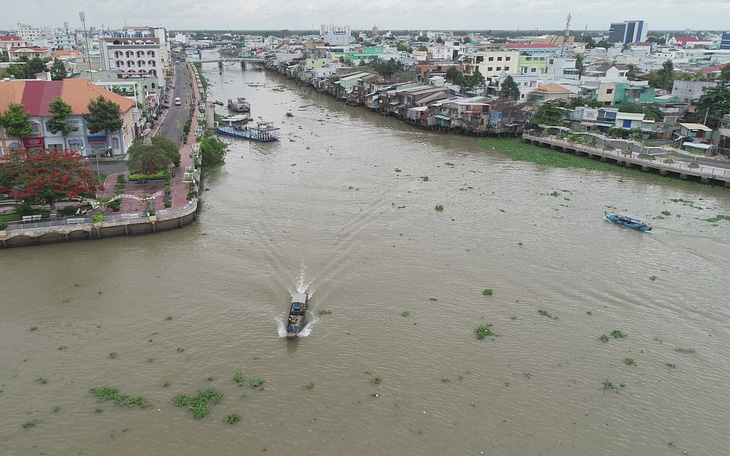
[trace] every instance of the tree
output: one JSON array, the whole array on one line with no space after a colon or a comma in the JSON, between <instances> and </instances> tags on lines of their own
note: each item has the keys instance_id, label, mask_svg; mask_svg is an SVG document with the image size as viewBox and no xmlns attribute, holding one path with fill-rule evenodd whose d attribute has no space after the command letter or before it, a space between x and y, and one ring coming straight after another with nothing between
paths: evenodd
<instances>
[{"instance_id":1,"label":"tree","mask_svg":"<svg viewBox=\"0 0 730 456\"><path fill-rule=\"evenodd\" d=\"M458 68L455 66L450 66L447 70L445 74L445 79L447 80L454 81L456 77L459 72Z\"/></svg>"},{"instance_id":2,"label":"tree","mask_svg":"<svg viewBox=\"0 0 730 456\"><path fill-rule=\"evenodd\" d=\"M482 87L485 85L486 81L484 77L481 73L478 66L476 66L473 74L466 78L466 86L470 88L477 87Z\"/></svg>"},{"instance_id":3,"label":"tree","mask_svg":"<svg viewBox=\"0 0 730 456\"><path fill-rule=\"evenodd\" d=\"M599 47L607 49L609 49L612 47L611 43L608 42L604 40L601 40L595 44L595 47Z\"/></svg>"},{"instance_id":4,"label":"tree","mask_svg":"<svg viewBox=\"0 0 730 456\"><path fill-rule=\"evenodd\" d=\"M667 91L671 91L675 77L672 60L667 60L662 64L662 68L658 70L650 72L649 77L649 85L653 87L662 89Z\"/></svg>"},{"instance_id":5,"label":"tree","mask_svg":"<svg viewBox=\"0 0 730 456\"><path fill-rule=\"evenodd\" d=\"M2 124L6 131L7 136L21 139L28 136L33 132L29 122L30 114L25 112L24 106L20 104L10 103L2 118Z\"/></svg>"},{"instance_id":6,"label":"tree","mask_svg":"<svg viewBox=\"0 0 730 456\"><path fill-rule=\"evenodd\" d=\"M49 103L49 107L48 109L52 116L47 122L47 125L51 133L55 134L59 132L63 135L64 141L64 148L67 148L66 140L66 136L71 133L78 130L78 128L70 125L68 122L67 117L71 115L71 106L64 102L59 96Z\"/></svg>"},{"instance_id":7,"label":"tree","mask_svg":"<svg viewBox=\"0 0 730 456\"><path fill-rule=\"evenodd\" d=\"M720 79L725 82L730 82L730 64L726 64L722 69L720 73Z\"/></svg>"},{"instance_id":8,"label":"tree","mask_svg":"<svg viewBox=\"0 0 730 456\"><path fill-rule=\"evenodd\" d=\"M26 79L27 77L26 69L26 65L16 64L11 64L6 70L9 76L15 79Z\"/></svg>"},{"instance_id":9,"label":"tree","mask_svg":"<svg viewBox=\"0 0 730 456\"><path fill-rule=\"evenodd\" d=\"M465 78L463 73L461 71L457 71L457 74L454 79L453 82L458 85L463 86L467 84L466 78Z\"/></svg>"},{"instance_id":10,"label":"tree","mask_svg":"<svg viewBox=\"0 0 730 456\"><path fill-rule=\"evenodd\" d=\"M471 43L471 38L468 36L466 36L462 41L463 44L467 44Z\"/></svg>"},{"instance_id":11,"label":"tree","mask_svg":"<svg viewBox=\"0 0 730 456\"><path fill-rule=\"evenodd\" d=\"M59 59L54 59L53 64L51 68L51 80L61 80L67 77L67 71L65 66L63 62Z\"/></svg>"},{"instance_id":12,"label":"tree","mask_svg":"<svg viewBox=\"0 0 730 456\"><path fill-rule=\"evenodd\" d=\"M563 119L565 115L565 110L553 102L543 102L539 107L534 117L530 120L529 125L534 127L538 125L555 126L563 126Z\"/></svg>"},{"instance_id":13,"label":"tree","mask_svg":"<svg viewBox=\"0 0 730 456\"><path fill-rule=\"evenodd\" d=\"M151 138L152 145L160 149L164 150L168 158L173 165L177 167L180 166L181 158L180 151L177 145L172 141L159 135L158 135Z\"/></svg>"},{"instance_id":14,"label":"tree","mask_svg":"<svg viewBox=\"0 0 730 456\"><path fill-rule=\"evenodd\" d=\"M123 122L120 111L121 109L119 105L110 100L106 100L101 94L96 100L91 100L88 106L89 114L82 114L86 122L89 132L93 134L101 131L105 131L105 139L107 150L109 146L109 133L120 130L123 126Z\"/></svg>"},{"instance_id":15,"label":"tree","mask_svg":"<svg viewBox=\"0 0 730 456\"><path fill-rule=\"evenodd\" d=\"M627 68L628 70L626 74L627 79L630 81L635 81L637 77L636 72L636 66L633 64L627 64Z\"/></svg>"},{"instance_id":16,"label":"tree","mask_svg":"<svg viewBox=\"0 0 730 456\"><path fill-rule=\"evenodd\" d=\"M438 38L437 36L436 43L440 44L444 44L444 40L439 36Z\"/></svg>"},{"instance_id":17,"label":"tree","mask_svg":"<svg viewBox=\"0 0 730 456\"><path fill-rule=\"evenodd\" d=\"M716 127L720 118L725 114L730 112L730 87L718 85L713 87L709 87L699 99L697 105L700 119L706 120L706 126Z\"/></svg>"},{"instance_id":18,"label":"tree","mask_svg":"<svg viewBox=\"0 0 730 456\"><path fill-rule=\"evenodd\" d=\"M34 79L36 74L46 71L46 65L41 58L34 58L27 63L26 68L26 78L30 79Z\"/></svg>"},{"instance_id":19,"label":"tree","mask_svg":"<svg viewBox=\"0 0 730 456\"><path fill-rule=\"evenodd\" d=\"M94 195L97 189L97 183L96 174L88 166L88 162L72 150L59 151L55 150L33 153L23 150L14 150L9 152L2 167L12 178L12 184L18 187L20 198L31 200L37 199L49 205L52 213L56 213L56 202L65 198L77 198Z\"/></svg>"},{"instance_id":20,"label":"tree","mask_svg":"<svg viewBox=\"0 0 730 456\"><path fill-rule=\"evenodd\" d=\"M143 174L145 175L154 174L167 167L172 162L165 148L154 144L150 138L146 138L142 141L136 141L129 147L128 152L127 166L130 172Z\"/></svg>"},{"instance_id":21,"label":"tree","mask_svg":"<svg viewBox=\"0 0 730 456\"><path fill-rule=\"evenodd\" d=\"M206 169L223 164L225 155L227 151L227 144L221 141L214 136L208 134L200 144L201 160L201 166Z\"/></svg>"},{"instance_id":22,"label":"tree","mask_svg":"<svg viewBox=\"0 0 730 456\"><path fill-rule=\"evenodd\" d=\"M517 84L511 76L507 76L503 82L500 92L500 98L510 100L518 100L520 96L519 88Z\"/></svg>"},{"instance_id":23,"label":"tree","mask_svg":"<svg viewBox=\"0 0 730 456\"><path fill-rule=\"evenodd\" d=\"M584 57L582 54L576 54L576 60L575 67L578 71L579 79L583 77L582 76L585 70Z\"/></svg>"},{"instance_id":24,"label":"tree","mask_svg":"<svg viewBox=\"0 0 730 456\"><path fill-rule=\"evenodd\" d=\"M577 97L579 98L574 98L567 103L564 107L567 109L574 109L582 106L594 108L605 106L599 101L587 98L583 98Z\"/></svg>"},{"instance_id":25,"label":"tree","mask_svg":"<svg viewBox=\"0 0 730 456\"><path fill-rule=\"evenodd\" d=\"M418 46L417 50L420 51L426 51L429 49L425 46L423 45L419 45L421 46Z\"/></svg>"}]
</instances>

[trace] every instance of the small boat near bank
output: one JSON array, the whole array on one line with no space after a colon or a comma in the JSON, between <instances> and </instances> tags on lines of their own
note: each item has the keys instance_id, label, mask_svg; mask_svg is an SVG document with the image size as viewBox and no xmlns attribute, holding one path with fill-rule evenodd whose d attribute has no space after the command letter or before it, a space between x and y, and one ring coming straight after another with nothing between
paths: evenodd
<instances>
[{"instance_id":1,"label":"small boat near bank","mask_svg":"<svg viewBox=\"0 0 730 456\"><path fill-rule=\"evenodd\" d=\"M286 335L287 339L292 339L296 338L303 328L305 323L307 309L308 297L308 293L294 293L292 297L286 329Z\"/></svg>"},{"instance_id":2,"label":"small boat near bank","mask_svg":"<svg viewBox=\"0 0 730 456\"><path fill-rule=\"evenodd\" d=\"M273 123L264 121L258 121L255 126L251 125L245 125L252 119L247 116L235 116L221 120L221 126L216 127L216 132L222 135L235 138L248 140L256 142L267 142L279 140L280 135L280 128L274 127Z\"/></svg>"},{"instance_id":3,"label":"small boat near bank","mask_svg":"<svg viewBox=\"0 0 730 456\"><path fill-rule=\"evenodd\" d=\"M235 99L228 99L228 107L230 111L237 112L250 112L250 105L248 101L243 97L238 97Z\"/></svg>"},{"instance_id":4,"label":"small boat near bank","mask_svg":"<svg viewBox=\"0 0 730 456\"><path fill-rule=\"evenodd\" d=\"M615 214L604 211L606 219L616 224L636 230L646 232L651 231L652 227L648 225L646 220L642 218L628 214L624 213Z\"/></svg>"}]
</instances>

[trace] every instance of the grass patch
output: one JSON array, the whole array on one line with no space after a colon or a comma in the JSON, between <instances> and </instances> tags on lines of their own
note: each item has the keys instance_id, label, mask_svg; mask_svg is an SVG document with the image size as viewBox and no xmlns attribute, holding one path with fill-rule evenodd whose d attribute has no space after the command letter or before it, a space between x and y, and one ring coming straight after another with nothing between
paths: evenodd
<instances>
[{"instance_id":1,"label":"grass patch","mask_svg":"<svg viewBox=\"0 0 730 456\"><path fill-rule=\"evenodd\" d=\"M552 318L551 314L548 311L541 309L537 311L539 312L538 313L543 316L547 316L548 318Z\"/></svg>"},{"instance_id":2,"label":"grass patch","mask_svg":"<svg viewBox=\"0 0 730 456\"><path fill-rule=\"evenodd\" d=\"M613 330L611 334L612 337L618 339L628 337L624 334L619 330Z\"/></svg>"},{"instance_id":3,"label":"grass patch","mask_svg":"<svg viewBox=\"0 0 730 456\"><path fill-rule=\"evenodd\" d=\"M637 365L636 364L634 359L632 358L626 358L624 361L626 365L633 366Z\"/></svg>"},{"instance_id":4,"label":"grass patch","mask_svg":"<svg viewBox=\"0 0 730 456\"><path fill-rule=\"evenodd\" d=\"M604 390L613 389L615 388L614 384L608 379L607 379L603 382L604 388Z\"/></svg>"},{"instance_id":5,"label":"grass patch","mask_svg":"<svg viewBox=\"0 0 730 456\"><path fill-rule=\"evenodd\" d=\"M438 212L442 212L444 209L443 205L440 204L435 206L435 210Z\"/></svg>"},{"instance_id":6,"label":"grass patch","mask_svg":"<svg viewBox=\"0 0 730 456\"><path fill-rule=\"evenodd\" d=\"M169 387L171 383L170 381L165 381L162 386L165 387Z\"/></svg>"},{"instance_id":7,"label":"grass patch","mask_svg":"<svg viewBox=\"0 0 730 456\"><path fill-rule=\"evenodd\" d=\"M311 382L307 384L306 383L305 388L309 389L313 389L314 387L314 382Z\"/></svg>"},{"instance_id":8,"label":"grass patch","mask_svg":"<svg viewBox=\"0 0 730 456\"><path fill-rule=\"evenodd\" d=\"M716 215L718 216L706 219L705 220L705 221L713 223L715 223L722 220L730 221L730 216L724 215Z\"/></svg>"},{"instance_id":9,"label":"grass patch","mask_svg":"<svg viewBox=\"0 0 730 456\"><path fill-rule=\"evenodd\" d=\"M380 384L382 382L382 378L381 376L377 376L372 379L372 382L376 384Z\"/></svg>"},{"instance_id":10,"label":"grass patch","mask_svg":"<svg viewBox=\"0 0 730 456\"><path fill-rule=\"evenodd\" d=\"M67 346L63 345L59 346L57 349L60 351L66 350L67 348Z\"/></svg>"},{"instance_id":11,"label":"grass patch","mask_svg":"<svg viewBox=\"0 0 730 456\"><path fill-rule=\"evenodd\" d=\"M33 420L23 423L22 426L25 429L29 428L34 427L36 426L38 421L37 419L33 419Z\"/></svg>"},{"instance_id":12,"label":"grass patch","mask_svg":"<svg viewBox=\"0 0 730 456\"><path fill-rule=\"evenodd\" d=\"M429 177L427 176L423 176L419 178L424 182L428 182L429 181Z\"/></svg>"},{"instance_id":13,"label":"grass patch","mask_svg":"<svg viewBox=\"0 0 730 456\"><path fill-rule=\"evenodd\" d=\"M530 377L531 379L531 373L527 372L523 375L525 375L525 377L529 379Z\"/></svg>"},{"instance_id":14,"label":"grass patch","mask_svg":"<svg viewBox=\"0 0 730 456\"><path fill-rule=\"evenodd\" d=\"M38 378L36 381L40 384L45 385L48 381L48 379L44 378Z\"/></svg>"},{"instance_id":15,"label":"grass patch","mask_svg":"<svg viewBox=\"0 0 730 456\"><path fill-rule=\"evenodd\" d=\"M261 379L252 379L249 383L251 387L256 388L263 384L265 380Z\"/></svg>"},{"instance_id":16,"label":"grass patch","mask_svg":"<svg viewBox=\"0 0 730 456\"><path fill-rule=\"evenodd\" d=\"M410 316L409 315L409 311L403 311L401 315L404 317Z\"/></svg>"},{"instance_id":17,"label":"grass patch","mask_svg":"<svg viewBox=\"0 0 730 456\"><path fill-rule=\"evenodd\" d=\"M682 353L695 353L695 349L693 348L687 348L689 349L681 348L675 348L675 352Z\"/></svg>"},{"instance_id":18,"label":"grass patch","mask_svg":"<svg viewBox=\"0 0 730 456\"><path fill-rule=\"evenodd\" d=\"M485 296L491 296L493 293L493 289L484 289L482 293Z\"/></svg>"},{"instance_id":19,"label":"grass patch","mask_svg":"<svg viewBox=\"0 0 730 456\"><path fill-rule=\"evenodd\" d=\"M59 406L55 406L53 409L54 413L58 413L56 412L60 411L61 407Z\"/></svg>"},{"instance_id":20,"label":"grass patch","mask_svg":"<svg viewBox=\"0 0 730 456\"><path fill-rule=\"evenodd\" d=\"M111 359L115 359L117 357L117 353L116 352L112 352L109 354L109 358Z\"/></svg>"},{"instance_id":21,"label":"grass patch","mask_svg":"<svg viewBox=\"0 0 730 456\"><path fill-rule=\"evenodd\" d=\"M670 216L672 212L664 210L666 211L661 211L661 214L665 216Z\"/></svg>"},{"instance_id":22,"label":"grass patch","mask_svg":"<svg viewBox=\"0 0 730 456\"><path fill-rule=\"evenodd\" d=\"M326 315L330 315L332 314L332 310L323 310L325 309L319 311L319 313L320 316Z\"/></svg>"},{"instance_id":23,"label":"grass patch","mask_svg":"<svg viewBox=\"0 0 730 456\"><path fill-rule=\"evenodd\" d=\"M37 326L32 326L30 329L30 331L35 331L37 330Z\"/></svg>"},{"instance_id":24,"label":"grass patch","mask_svg":"<svg viewBox=\"0 0 730 456\"><path fill-rule=\"evenodd\" d=\"M235 382L239 384L239 386L243 384L244 383L244 379L241 371L237 371L233 378Z\"/></svg>"},{"instance_id":25,"label":"grass patch","mask_svg":"<svg viewBox=\"0 0 730 456\"><path fill-rule=\"evenodd\" d=\"M97 408L96 410L95 408L95 413L99 414L102 413L103 413L103 409L101 408Z\"/></svg>"},{"instance_id":26,"label":"grass patch","mask_svg":"<svg viewBox=\"0 0 730 456\"><path fill-rule=\"evenodd\" d=\"M216 392L213 388L209 388L204 391L198 391L198 395L196 396L181 394L176 395L173 399L173 404L179 407L186 406L192 411L195 419L203 419L210 411L208 404L210 402L216 404L220 402L224 393Z\"/></svg>"},{"instance_id":27,"label":"grass patch","mask_svg":"<svg viewBox=\"0 0 730 456\"><path fill-rule=\"evenodd\" d=\"M609 336L605 335L600 336L599 339L600 340L605 343L607 343L609 340Z\"/></svg>"},{"instance_id":28,"label":"grass patch","mask_svg":"<svg viewBox=\"0 0 730 456\"><path fill-rule=\"evenodd\" d=\"M483 340L485 337L494 335L493 334L493 333L490 328L491 328L492 324L490 322L489 324L481 325L476 329L476 336L478 340Z\"/></svg>"},{"instance_id":29,"label":"grass patch","mask_svg":"<svg viewBox=\"0 0 730 456\"><path fill-rule=\"evenodd\" d=\"M653 275L654 276L650 276L649 279L651 281L655 281L657 280L657 276Z\"/></svg>"},{"instance_id":30,"label":"grass patch","mask_svg":"<svg viewBox=\"0 0 730 456\"><path fill-rule=\"evenodd\" d=\"M480 138L475 140L477 144L486 149L494 150L510 158L514 161L522 161L551 166L558 168L575 168L591 170L606 171L629 175L669 179L665 177L627 168L612 164L553 150L521 142L521 138Z\"/></svg>"},{"instance_id":31,"label":"grass patch","mask_svg":"<svg viewBox=\"0 0 730 456\"><path fill-rule=\"evenodd\" d=\"M672 363L668 363L666 364L669 368L673 369L676 369L676 365Z\"/></svg>"},{"instance_id":32,"label":"grass patch","mask_svg":"<svg viewBox=\"0 0 730 456\"><path fill-rule=\"evenodd\" d=\"M185 351L185 348L179 347L177 348L177 352L181 353Z\"/></svg>"},{"instance_id":33,"label":"grass patch","mask_svg":"<svg viewBox=\"0 0 730 456\"><path fill-rule=\"evenodd\" d=\"M103 403L110 400L114 402L117 406L121 406L125 405L129 407L137 406L145 408L150 406L149 402L141 396L133 397L119 393L117 389L106 386L103 387L93 388L89 391L99 398Z\"/></svg>"},{"instance_id":34,"label":"grass patch","mask_svg":"<svg viewBox=\"0 0 730 456\"><path fill-rule=\"evenodd\" d=\"M443 377L442 380L442 382L446 383L450 382L450 379L447 377Z\"/></svg>"},{"instance_id":35,"label":"grass patch","mask_svg":"<svg viewBox=\"0 0 730 456\"><path fill-rule=\"evenodd\" d=\"M226 420L229 424L233 424L241 420L241 416L237 414L230 414L226 419Z\"/></svg>"},{"instance_id":36,"label":"grass patch","mask_svg":"<svg viewBox=\"0 0 730 456\"><path fill-rule=\"evenodd\" d=\"M165 316L165 321L170 321L174 318L171 316L167 316L166 318Z\"/></svg>"}]
</instances>

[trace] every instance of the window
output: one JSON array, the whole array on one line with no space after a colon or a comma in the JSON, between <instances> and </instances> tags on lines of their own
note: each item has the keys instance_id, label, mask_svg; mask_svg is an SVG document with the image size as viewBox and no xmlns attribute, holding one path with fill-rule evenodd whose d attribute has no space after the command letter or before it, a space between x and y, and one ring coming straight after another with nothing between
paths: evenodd
<instances>
[{"instance_id":1,"label":"window","mask_svg":"<svg viewBox=\"0 0 730 456\"><path fill-rule=\"evenodd\" d=\"M535 73L536 72L536 68L534 67L532 67L531 70L531 72Z\"/></svg>"},{"instance_id":2,"label":"window","mask_svg":"<svg viewBox=\"0 0 730 456\"><path fill-rule=\"evenodd\" d=\"M606 92L606 94L611 94L613 93L613 89L607 89Z\"/></svg>"},{"instance_id":3,"label":"window","mask_svg":"<svg viewBox=\"0 0 730 456\"><path fill-rule=\"evenodd\" d=\"M61 144L49 144L45 147L47 147L47 149L55 149L59 151L63 150L63 145Z\"/></svg>"},{"instance_id":4,"label":"window","mask_svg":"<svg viewBox=\"0 0 730 456\"><path fill-rule=\"evenodd\" d=\"M502 61L502 57L500 55L498 58L497 56L497 61Z\"/></svg>"},{"instance_id":5,"label":"window","mask_svg":"<svg viewBox=\"0 0 730 456\"><path fill-rule=\"evenodd\" d=\"M506 58L505 56L505 61L510 61L511 59L508 55Z\"/></svg>"},{"instance_id":6,"label":"window","mask_svg":"<svg viewBox=\"0 0 730 456\"><path fill-rule=\"evenodd\" d=\"M504 69L505 71L509 71L509 66L505 66Z\"/></svg>"},{"instance_id":7,"label":"window","mask_svg":"<svg viewBox=\"0 0 730 456\"><path fill-rule=\"evenodd\" d=\"M491 67L489 67L486 69L490 72L493 71L493 67L489 66Z\"/></svg>"},{"instance_id":8,"label":"window","mask_svg":"<svg viewBox=\"0 0 730 456\"><path fill-rule=\"evenodd\" d=\"M494 57L490 57L489 56L488 61L490 61L490 62L494 60Z\"/></svg>"},{"instance_id":9,"label":"window","mask_svg":"<svg viewBox=\"0 0 730 456\"><path fill-rule=\"evenodd\" d=\"M36 122L30 122L30 125L33 133L37 133L36 134L40 132L40 125Z\"/></svg>"},{"instance_id":10,"label":"window","mask_svg":"<svg viewBox=\"0 0 730 456\"><path fill-rule=\"evenodd\" d=\"M496 71L501 71L501 68L503 67L499 66L497 68L496 66Z\"/></svg>"}]
</instances>

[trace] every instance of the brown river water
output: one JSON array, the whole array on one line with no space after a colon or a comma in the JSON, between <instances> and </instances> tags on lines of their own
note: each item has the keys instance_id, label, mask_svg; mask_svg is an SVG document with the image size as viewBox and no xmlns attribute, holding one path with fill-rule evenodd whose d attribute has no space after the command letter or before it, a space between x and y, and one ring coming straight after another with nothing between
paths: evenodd
<instances>
[{"instance_id":1,"label":"brown river water","mask_svg":"<svg viewBox=\"0 0 730 456\"><path fill-rule=\"evenodd\" d=\"M0 250L0 455L532 455L726 455L730 402L723 382L730 377L729 269L730 221L706 222L707 217L730 213L730 192L718 188L603 172L559 169L513 161L465 137L431 134L297 87L276 75L230 66L219 76L216 64L205 65L212 99L247 96L254 114L282 126L282 140L273 144L232 141L225 165L207 179L201 218L191 227L154 235ZM306 290L312 295L306 337L289 342L281 334L291 292ZM202 420L170 402L177 393L193 394L210 386L225 395ZM603 210L625 210L652 219L653 233L640 233L604 221ZM106 385L151 402L149 409L99 402L89 389ZM490 323L494 336L477 341L475 328ZM224 419L235 412L242 420L230 426ZM626 338L599 339L619 329ZM266 380L261 389L248 386L257 377ZM239 370L246 381L241 387L232 379Z\"/></svg>"}]
</instances>

